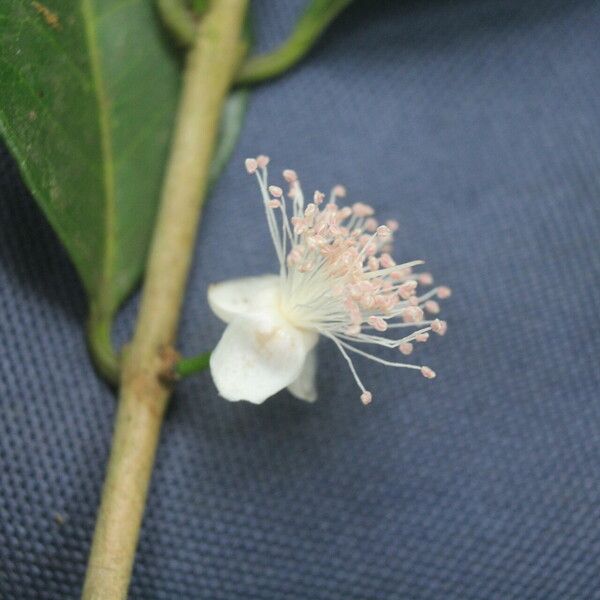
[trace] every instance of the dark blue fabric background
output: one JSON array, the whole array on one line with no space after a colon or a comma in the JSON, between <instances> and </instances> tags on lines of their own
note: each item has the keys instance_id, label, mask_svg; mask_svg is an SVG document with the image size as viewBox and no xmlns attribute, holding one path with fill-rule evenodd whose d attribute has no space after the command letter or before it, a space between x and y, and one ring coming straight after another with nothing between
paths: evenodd
<instances>
[{"instance_id":1,"label":"dark blue fabric background","mask_svg":"<svg viewBox=\"0 0 600 600\"><path fill-rule=\"evenodd\" d=\"M356 363L376 399L365 409L341 356L322 343L318 404L307 405L283 393L259 407L219 400L207 373L179 386L164 427L131 590L132 599L295 599L299 600L460 599L600 599L600 325L600 5L599 1L424 1L357 3L344 13L299 70L256 91L240 143L204 214L181 330L181 346L188 354L216 343L224 327L206 308L207 283L239 275L274 271L275 260L253 180L242 171L243 157L268 152L276 169L295 167L309 190L345 182L352 200L372 200L383 217L398 217L402 224L396 256L427 259L431 270L456 293L443 305L450 333L419 349L418 356L439 372L436 381L362 362ZM116 401L88 364L82 332L86 304L74 271L21 182L13 160L4 152L0 165L0 596L3 600L78 598L110 441ZM302 1L256 2L262 48L272 46L287 33ZM136 300L126 307L116 329L121 342L132 332Z\"/></svg>"}]
</instances>

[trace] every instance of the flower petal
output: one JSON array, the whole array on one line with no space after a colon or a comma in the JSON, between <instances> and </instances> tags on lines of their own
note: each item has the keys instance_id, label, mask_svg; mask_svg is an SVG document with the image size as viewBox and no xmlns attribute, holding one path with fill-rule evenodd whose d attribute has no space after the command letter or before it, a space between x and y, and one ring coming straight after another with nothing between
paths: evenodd
<instances>
[{"instance_id":1,"label":"flower petal","mask_svg":"<svg viewBox=\"0 0 600 600\"><path fill-rule=\"evenodd\" d=\"M216 315L228 324L237 316L275 308L279 289L279 276L271 274L242 278L225 281L217 284L210 285L208 291L208 301L211 308Z\"/></svg>"},{"instance_id":2,"label":"flower petal","mask_svg":"<svg viewBox=\"0 0 600 600\"><path fill-rule=\"evenodd\" d=\"M305 362L307 353L314 343L313 334L308 334L290 325L276 314L262 312L253 315L236 317L228 326L212 354L210 360L211 373L216 386L221 396L231 401L246 400L257 404L262 402L297 379Z\"/></svg>"},{"instance_id":3,"label":"flower petal","mask_svg":"<svg viewBox=\"0 0 600 600\"><path fill-rule=\"evenodd\" d=\"M317 399L316 378L317 360L316 349L313 349L308 352L302 369L299 375L287 388L291 394L298 398L309 402L313 402Z\"/></svg>"}]
</instances>

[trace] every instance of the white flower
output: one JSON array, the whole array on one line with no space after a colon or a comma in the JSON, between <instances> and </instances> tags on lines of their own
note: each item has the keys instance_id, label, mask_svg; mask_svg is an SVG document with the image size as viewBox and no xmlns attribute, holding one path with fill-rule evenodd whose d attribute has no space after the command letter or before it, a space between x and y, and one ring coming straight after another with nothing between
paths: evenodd
<instances>
[{"instance_id":1,"label":"white flower","mask_svg":"<svg viewBox=\"0 0 600 600\"><path fill-rule=\"evenodd\" d=\"M361 400L367 405L373 398L357 374L350 354L357 354L388 366L416 369L429 379L436 375L429 367L384 360L358 347L369 343L397 350L406 355L412 352L414 343L427 341L430 330L441 335L445 333L446 323L437 319L424 320L424 310L435 315L440 311L434 297L443 298L450 296L449 287L437 287L419 296L416 291L419 283L432 284L429 273L415 274L411 269L423 261L414 261L397 265L390 255L392 234L399 227L394 220L379 226L371 206L361 203L340 207L335 201L347 194L342 186L334 186L327 203L323 207L324 194L315 191L312 203L306 204L296 173L286 169L282 175L289 185L291 220L282 188L268 185L267 175L268 156L245 160L247 171L257 175L270 233L279 262L279 273L232 280L210 286L207 298L214 313L229 325L210 358L211 373L220 394L229 401L245 400L259 404L285 387L296 397L313 402L317 396L315 382L317 363L315 347L320 335L330 339L343 355L361 392ZM399 330L407 333L398 339L389 334Z\"/></svg>"}]
</instances>

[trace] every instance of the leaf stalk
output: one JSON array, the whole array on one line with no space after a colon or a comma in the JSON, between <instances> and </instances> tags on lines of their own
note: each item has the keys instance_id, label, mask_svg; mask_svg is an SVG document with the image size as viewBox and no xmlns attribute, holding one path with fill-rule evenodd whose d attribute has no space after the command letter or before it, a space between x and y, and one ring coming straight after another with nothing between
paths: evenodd
<instances>
[{"instance_id":1,"label":"leaf stalk","mask_svg":"<svg viewBox=\"0 0 600 600\"><path fill-rule=\"evenodd\" d=\"M236 83L240 85L246 85L258 83L281 75L299 62L311 49L324 31L334 19L353 0L312 0L298 21L295 28L287 40L272 52L250 57L243 63L237 74Z\"/></svg>"},{"instance_id":2,"label":"leaf stalk","mask_svg":"<svg viewBox=\"0 0 600 600\"><path fill-rule=\"evenodd\" d=\"M87 340L90 353L95 366L102 377L114 386L118 385L120 372L120 356L115 350L111 338L111 333L114 316L112 312L103 311L97 304L92 304L90 308L90 313L86 327Z\"/></svg>"}]
</instances>

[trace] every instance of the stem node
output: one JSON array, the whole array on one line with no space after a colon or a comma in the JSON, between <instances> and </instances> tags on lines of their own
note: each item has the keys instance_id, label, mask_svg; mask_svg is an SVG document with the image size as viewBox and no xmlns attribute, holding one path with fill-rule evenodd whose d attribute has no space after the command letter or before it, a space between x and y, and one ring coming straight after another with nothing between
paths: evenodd
<instances>
[{"instance_id":1,"label":"stem node","mask_svg":"<svg viewBox=\"0 0 600 600\"><path fill-rule=\"evenodd\" d=\"M162 365L159 371L158 377L162 384L170 388L181 378L176 371L176 364L180 361L181 357L180 353L172 346L168 346L165 346L160 349L159 354Z\"/></svg>"}]
</instances>

